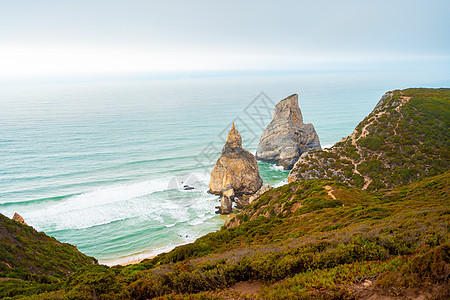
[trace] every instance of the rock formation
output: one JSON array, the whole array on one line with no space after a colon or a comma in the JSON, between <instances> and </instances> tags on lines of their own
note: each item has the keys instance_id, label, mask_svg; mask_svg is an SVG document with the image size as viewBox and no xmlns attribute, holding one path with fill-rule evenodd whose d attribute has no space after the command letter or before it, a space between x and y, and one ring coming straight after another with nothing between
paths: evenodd
<instances>
[{"instance_id":1,"label":"rock formation","mask_svg":"<svg viewBox=\"0 0 450 300\"><path fill-rule=\"evenodd\" d=\"M22 216L21 216L17 213L15 213L12 219L12 220L16 221L25 225L27 225Z\"/></svg>"},{"instance_id":2,"label":"rock formation","mask_svg":"<svg viewBox=\"0 0 450 300\"><path fill-rule=\"evenodd\" d=\"M219 211L220 214L228 214L232 212L232 203L235 197L234 190L230 185L223 190L220 202L221 204Z\"/></svg>"},{"instance_id":3,"label":"rock formation","mask_svg":"<svg viewBox=\"0 0 450 300\"><path fill-rule=\"evenodd\" d=\"M286 169L291 169L300 157L302 153L319 149L321 149L319 138L312 123L304 124L302 114L298 104L298 95L294 94L282 100L276 105L272 121L263 132L256 153L256 158L260 160L276 163L282 166Z\"/></svg>"},{"instance_id":4,"label":"rock formation","mask_svg":"<svg viewBox=\"0 0 450 300\"><path fill-rule=\"evenodd\" d=\"M272 187L269 183L268 183L263 186L253 195L249 197L248 202L249 204L253 203L256 199L267 191L273 188Z\"/></svg>"},{"instance_id":5,"label":"rock formation","mask_svg":"<svg viewBox=\"0 0 450 300\"><path fill-rule=\"evenodd\" d=\"M209 187L211 193L222 195L225 189L232 188L234 194L238 197L244 195L253 194L261 188L262 184L262 180L259 173L259 170L255 156L242 148L242 140L240 135L233 124L227 138L227 140L222 150L222 154L216 163L211 173L211 177ZM223 206L221 210L225 210Z\"/></svg>"}]
</instances>

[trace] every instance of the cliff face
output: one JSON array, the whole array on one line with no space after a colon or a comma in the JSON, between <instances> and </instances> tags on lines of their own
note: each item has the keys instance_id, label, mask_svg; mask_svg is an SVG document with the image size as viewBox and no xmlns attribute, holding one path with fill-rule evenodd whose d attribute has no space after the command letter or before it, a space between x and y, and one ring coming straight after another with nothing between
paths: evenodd
<instances>
[{"instance_id":1,"label":"cliff face","mask_svg":"<svg viewBox=\"0 0 450 300\"><path fill-rule=\"evenodd\" d=\"M388 92L383 96L374 109L356 128L353 133L331 148L302 155L290 173L288 178L289 182L323 178L333 179L356 187L373 191L408 184L418 179L442 173L450 167L448 157L449 157L450 89L408 89Z\"/></svg>"},{"instance_id":2,"label":"cliff face","mask_svg":"<svg viewBox=\"0 0 450 300\"><path fill-rule=\"evenodd\" d=\"M257 150L256 157L260 160L277 163L287 169L291 169L297 161L301 154L305 152L321 149L319 138L312 124L304 124L302 114L298 104L298 95L294 94L280 101L275 108L273 118L271 122L264 131L261 137Z\"/></svg>"},{"instance_id":3,"label":"cliff face","mask_svg":"<svg viewBox=\"0 0 450 300\"><path fill-rule=\"evenodd\" d=\"M222 150L222 154L216 163L211 173L211 177L209 187L211 193L217 194L221 194L224 189L231 187L236 195L239 196L243 194L252 194L259 190L262 185L262 180L259 173L259 170L255 156L242 148L242 140L240 135L233 124L231 129L227 137L227 141Z\"/></svg>"}]
</instances>

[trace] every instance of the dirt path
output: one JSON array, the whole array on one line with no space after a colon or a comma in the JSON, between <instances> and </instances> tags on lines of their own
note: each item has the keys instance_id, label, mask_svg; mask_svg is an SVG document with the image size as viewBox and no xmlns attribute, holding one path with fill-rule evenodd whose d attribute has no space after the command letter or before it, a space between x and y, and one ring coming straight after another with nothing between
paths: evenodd
<instances>
[{"instance_id":1,"label":"dirt path","mask_svg":"<svg viewBox=\"0 0 450 300\"><path fill-rule=\"evenodd\" d=\"M229 288L229 289L237 292L243 295L248 295L246 296L258 294L259 290L262 286L262 283L255 281L242 281L236 283Z\"/></svg>"},{"instance_id":2,"label":"dirt path","mask_svg":"<svg viewBox=\"0 0 450 300\"><path fill-rule=\"evenodd\" d=\"M361 133L357 138L356 136L356 132L353 132L355 133L351 135L351 142L353 146L355 146L357 152L360 157L362 157L362 151L360 147L358 146L357 141L361 138L366 137L369 133L367 129L368 126L372 125L376 118L373 118L372 121L367 124L362 128ZM357 163L354 159L347 157L346 158L351 161L354 166L354 168L353 172L361 176L364 180L364 185L362 189L366 190L371 183L372 179L360 173L357 168L362 161L358 162ZM375 116L378 116L382 114L383 113L380 113Z\"/></svg>"},{"instance_id":3,"label":"dirt path","mask_svg":"<svg viewBox=\"0 0 450 300\"><path fill-rule=\"evenodd\" d=\"M324 186L324 189L328 190L327 191L328 196L329 196L334 200L336 200L336 198L334 194L333 193L334 191L332 187L327 185L328 186Z\"/></svg>"},{"instance_id":4,"label":"dirt path","mask_svg":"<svg viewBox=\"0 0 450 300\"><path fill-rule=\"evenodd\" d=\"M401 113L400 108L405 104L412 98L410 97L403 96L399 99L401 99L402 103L398 105L395 109L400 115L396 124L396 125L393 130L395 135L398 135L397 132L398 127L400 122L403 118L403 114Z\"/></svg>"}]
</instances>

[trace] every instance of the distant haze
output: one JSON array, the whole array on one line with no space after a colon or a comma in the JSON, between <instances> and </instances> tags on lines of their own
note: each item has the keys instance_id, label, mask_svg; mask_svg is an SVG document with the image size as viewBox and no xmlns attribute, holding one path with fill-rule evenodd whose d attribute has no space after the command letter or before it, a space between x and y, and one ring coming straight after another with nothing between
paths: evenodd
<instances>
[{"instance_id":1,"label":"distant haze","mask_svg":"<svg viewBox=\"0 0 450 300\"><path fill-rule=\"evenodd\" d=\"M304 68L312 69L335 64L353 64L363 62L387 62L391 61L448 59L450 55L450 0L405 1L401 0L355 1L326 1L322 0L306 1L198 1L94 0L61 1L57 0L13 0L0 3L0 77L8 77L139 72L227 70L296 70Z\"/></svg>"}]
</instances>

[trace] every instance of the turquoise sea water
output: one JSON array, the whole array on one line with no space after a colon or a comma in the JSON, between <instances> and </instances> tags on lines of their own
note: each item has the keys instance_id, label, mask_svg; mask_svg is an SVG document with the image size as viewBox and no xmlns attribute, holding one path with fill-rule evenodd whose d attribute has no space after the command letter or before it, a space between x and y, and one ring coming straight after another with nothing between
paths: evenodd
<instances>
[{"instance_id":1,"label":"turquoise sea water","mask_svg":"<svg viewBox=\"0 0 450 300\"><path fill-rule=\"evenodd\" d=\"M330 146L352 132L354 128L373 108L384 92L394 89L412 87L449 87L450 83L448 72L372 72L324 72L251 76L203 76L192 78L105 80L94 80L86 82L32 83L0 84L0 212L10 217L16 212L22 215L28 224L62 241L77 245L78 249L101 260L106 260L146 251L160 252L180 244L192 241L202 235L220 228L225 219L214 214L219 198L207 193L210 171L218 158L232 120L242 133L244 147L254 153L263 128L270 122L274 103L293 93L298 93L304 121L313 123L320 137L322 146ZM276 185L286 179L288 172L271 164L259 162L260 170L264 181ZM194 190L183 190L184 183L193 186Z\"/></svg>"}]
</instances>

